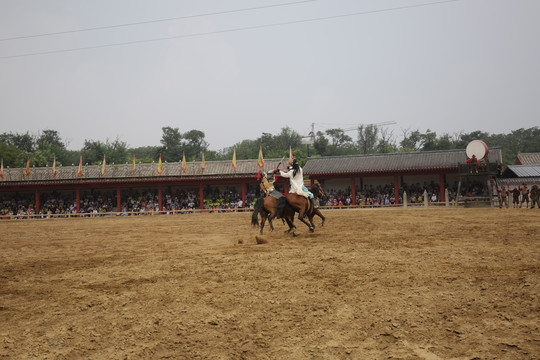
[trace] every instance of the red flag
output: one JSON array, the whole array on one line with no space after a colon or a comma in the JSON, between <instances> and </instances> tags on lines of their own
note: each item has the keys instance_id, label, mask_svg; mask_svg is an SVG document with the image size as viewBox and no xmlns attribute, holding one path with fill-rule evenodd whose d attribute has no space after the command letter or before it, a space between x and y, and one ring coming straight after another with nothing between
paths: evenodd
<instances>
[{"instance_id":1,"label":"red flag","mask_svg":"<svg viewBox=\"0 0 540 360\"><path fill-rule=\"evenodd\" d=\"M56 167L56 161L55 157L54 157L52 169L52 175L54 179L56 175L57 174Z\"/></svg>"},{"instance_id":2,"label":"red flag","mask_svg":"<svg viewBox=\"0 0 540 360\"><path fill-rule=\"evenodd\" d=\"M27 163L26 170L24 176L25 177L27 177L30 173L30 167L29 160L28 158Z\"/></svg>"},{"instance_id":3,"label":"red flag","mask_svg":"<svg viewBox=\"0 0 540 360\"><path fill-rule=\"evenodd\" d=\"M262 151L262 146L261 146L259 151L258 160L257 164L259 168L263 168L264 166L264 161Z\"/></svg>"},{"instance_id":4,"label":"red flag","mask_svg":"<svg viewBox=\"0 0 540 360\"><path fill-rule=\"evenodd\" d=\"M82 157L81 155L80 159L77 175L77 177L82 177Z\"/></svg>"},{"instance_id":5,"label":"red flag","mask_svg":"<svg viewBox=\"0 0 540 360\"><path fill-rule=\"evenodd\" d=\"M157 170L158 174L162 174L162 160L161 155L160 153L159 159L158 166Z\"/></svg>"},{"instance_id":6,"label":"red flag","mask_svg":"<svg viewBox=\"0 0 540 360\"><path fill-rule=\"evenodd\" d=\"M3 163L3 159L1 159L0 175L0 178L4 179L4 170Z\"/></svg>"},{"instance_id":7,"label":"red flag","mask_svg":"<svg viewBox=\"0 0 540 360\"><path fill-rule=\"evenodd\" d=\"M292 148L290 147L289 157L289 161L288 162L290 167L292 164L292 162L294 157L293 156Z\"/></svg>"},{"instance_id":8,"label":"red flag","mask_svg":"<svg viewBox=\"0 0 540 360\"><path fill-rule=\"evenodd\" d=\"M183 152L182 166L183 172L184 173L186 173L187 165L185 156L185 152Z\"/></svg>"},{"instance_id":9,"label":"red flag","mask_svg":"<svg viewBox=\"0 0 540 360\"><path fill-rule=\"evenodd\" d=\"M202 173L204 173L205 169L205 157L203 152L202 157Z\"/></svg>"},{"instance_id":10,"label":"red flag","mask_svg":"<svg viewBox=\"0 0 540 360\"><path fill-rule=\"evenodd\" d=\"M232 165L235 171L237 170L236 157L236 149L234 149L232 163Z\"/></svg>"}]
</instances>

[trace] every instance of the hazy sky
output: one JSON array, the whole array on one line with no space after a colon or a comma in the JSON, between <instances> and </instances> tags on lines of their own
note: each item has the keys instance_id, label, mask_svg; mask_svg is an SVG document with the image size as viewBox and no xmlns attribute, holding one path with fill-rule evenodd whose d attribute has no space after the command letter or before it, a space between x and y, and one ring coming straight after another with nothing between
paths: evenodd
<instances>
[{"instance_id":1,"label":"hazy sky","mask_svg":"<svg viewBox=\"0 0 540 360\"><path fill-rule=\"evenodd\" d=\"M360 124L397 122L386 128L399 138L404 129L436 130L437 134L479 130L496 134L540 125L540 0L327 0L305 1L271 0L168 0L148 1L124 0L60 1L0 0L0 132L38 132L45 129L56 129L72 149L80 149L85 139L102 140L119 138L131 147L159 145L163 126L177 127L183 132L194 129L203 130L212 150L228 147L244 139L255 139L265 132L277 134L285 125L306 136L314 122L316 132L332 128L350 128ZM44 36L35 35L189 16L188 18L97 30ZM63 51L118 43L130 44L72 51ZM426 6L411 6L439 2Z\"/></svg>"}]
</instances>

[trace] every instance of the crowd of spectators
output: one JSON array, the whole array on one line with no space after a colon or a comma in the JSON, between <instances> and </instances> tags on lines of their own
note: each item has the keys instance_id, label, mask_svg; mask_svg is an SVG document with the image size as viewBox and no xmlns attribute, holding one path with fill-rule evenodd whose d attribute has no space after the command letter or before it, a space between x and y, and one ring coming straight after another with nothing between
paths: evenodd
<instances>
[{"instance_id":1,"label":"crowd of spectators","mask_svg":"<svg viewBox=\"0 0 540 360\"><path fill-rule=\"evenodd\" d=\"M122 198L121 209L117 209L116 192L97 192L81 194L79 213L85 216L100 216L106 213L119 213L123 215L144 215L159 212L159 202L157 190L147 191L132 191L128 193L122 192ZM25 217L29 215L37 215L41 217L60 216L69 216L77 212L74 194L60 194L55 192L43 194L39 214L35 213L35 198L31 195L0 199L0 216L4 218L16 217ZM253 208L254 204L260 194L258 189L254 187L248 187L246 194L246 202L243 203L241 194L234 187L222 188L208 186L203 189L204 200L203 208L210 212L227 212ZM396 202L393 184L377 185L366 185L364 189L356 188L356 205L364 207L394 206ZM165 213L191 213L200 207L199 191L179 189L175 191L163 193L162 206ZM440 190L439 185L433 182L426 183L404 184L399 188L398 202L403 204L403 193L407 192L407 203L412 204L423 204L425 192L430 203L439 203ZM320 206L340 207L353 205L351 188L341 190L331 189L325 189L327 195L320 202ZM486 193L486 185L474 182L462 185L460 192L461 197L475 196ZM448 188L449 194L449 201L455 201L458 188L457 182Z\"/></svg>"},{"instance_id":2,"label":"crowd of spectators","mask_svg":"<svg viewBox=\"0 0 540 360\"><path fill-rule=\"evenodd\" d=\"M130 192L122 195L121 209L117 209L116 193L97 192L86 194L81 194L79 213L83 216L100 216L106 213L120 213L120 215L148 215L159 211L159 199L157 191ZM17 217L22 218L30 216L47 217L53 216L58 217L69 216L77 213L77 205L73 195L53 193L42 195L39 213L35 213L35 198L31 196L19 196L0 200L0 217L5 218ZM259 194L253 190L248 190L246 194L246 204L243 203L241 194L231 187L221 191L217 188L207 187L204 191L203 208L211 212L227 212L245 208L252 208ZM177 190L171 193L164 193L162 201L163 211L167 213L191 213L196 209L200 209L200 200L198 191Z\"/></svg>"},{"instance_id":3,"label":"crowd of spectators","mask_svg":"<svg viewBox=\"0 0 540 360\"><path fill-rule=\"evenodd\" d=\"M53 193L49 195L44 195L40 206L39 213L36 213L35 199L28 197L18 197L15 199L5 199L0 202L0 217L10 217L14 216L21 217L37 215L44 218L53 215L56 217L67 216L77 213L76 204L76 200L70 196ZM96 215L112 211L115 198L99 193L94 194L87 194L81 197L79 211L81 214Z\"/></svg>"},{"instance_id":4,"label":"crowd of spectators","mask_svg":"<svg viewBox=\"0 0 540 360\"><path fill-rule=\"evenodd\" d=\"M392 206L396 204L396 197L393 184L375 186L367 184L363 190L356 186L356 206L369 207ZM426 196L429 203L440 203L440 189L439 185L433 182L427 183L428 182L421 183L409 184L404 183L399 189L398 198L399 205L403 203L403 195L406 191L408 204L423 204ZM324 206L337 207L349 206L353 204L353 195L350 187L344 190L340 190L330 189L326 190L327 198L320 203ZM478 196L483 194L487 195L486 185L479 182L471 182L473 183L463 184L460 190L460 197L467 197ZM456 197L458 190L458 182L448 187L448 196L450 202L457 201Z\"/></svg>"},{"instance_id":5,"label":"crowd of spectators","mask_svg":"<svg viewBox=\"0 0 540 360\"><path fill-rule=\"evenodd\" d=\"M246 194L246 200L244 205L241 194L233 188L226 188L225 190L221 191L217 188L208 187L204 189L204 208L212 212L229 212L244 208L252 209L260 193L254 190L248 190Z\"/></svg>"}]
</instances>

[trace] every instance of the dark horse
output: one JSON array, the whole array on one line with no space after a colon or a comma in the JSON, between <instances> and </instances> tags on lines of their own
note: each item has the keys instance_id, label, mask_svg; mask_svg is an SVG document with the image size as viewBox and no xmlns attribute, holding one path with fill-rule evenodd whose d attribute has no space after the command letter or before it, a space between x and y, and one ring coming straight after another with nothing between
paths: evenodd
<instances>
[{"instance_id":1,"label":"dark horse","mask_svg":"<svg viewBox=\"0 0 540 360\"><path fill-rule=\"evenodd\" d=\"M261 214L260 233L262 235L267 218L272 232L274 229L272 221L275 218L280 218L286 222L289 228L286 232L290 232L295 227L293 223L294 219L294 210L288 205L285 197L277 198L268 194L268 196L259 198L255 204L252 216L252 226L259 226L258 215Z\"/></svg>"},{"instance_id":2,"label":"dark horse","mask_svg":"<svg viewBox=\"0 0 540 360\"><path fill-rule=\"evenodd\" d=\"M322 188L322 187L318 181L315 181L312 187L309 189L313 194L315 198L322 199L324 196L324 192ZM319 208L313 208L313 209L308 215L308 217L312 227L314 228L315 226L313 222L313 219L315 215L319 216L322 220L321 226L324 226L325 221L325 217L322 214Z\"/></svg>"},{"instance_id":3,"label":"dark horse","mask_svg":"<svg viewBox=\"0 0 540 360\"><path fill-rule=\"evenodd\" d=\"M309 198L299 195L295 193L289 193L287 196L287 203L293 208L295 212L298 212L298 219L302 222L308 226L310 232L313 232L315 227L313 223L313 219L316 214L322 219L322 227L324 224L325 218L322 214L319 209L314 207ZM314 194L315 197L321 198L324 196L324 192L319 182L315 182L313 187L309 190ZM305 220L306 215L308 217L309 223Z\"/></svg>"}]
</instances>

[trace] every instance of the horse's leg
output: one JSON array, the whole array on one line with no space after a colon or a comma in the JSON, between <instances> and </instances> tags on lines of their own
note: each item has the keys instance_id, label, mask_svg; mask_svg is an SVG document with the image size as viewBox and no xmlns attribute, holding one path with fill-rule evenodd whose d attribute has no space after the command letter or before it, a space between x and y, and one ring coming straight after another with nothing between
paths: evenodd
<instances>
[{"instance_id":1,"label":"horse's leg","mask_svg":"<svg viewBox=\"0 0 540 360\"><path fill-rule=\"evenodd\" d=\"M283 218L286 222L290 229L286 230L286 233L290 233L294 228L296 228L293 223L294 217L289 218L288 216Z\"/></svg>"},{"instance_id":2,"label":"horse's leg","mask_svg":"<svg viewBox=\"0 0 540 360\"><path fill-rule=\"evenodd\" d=\"M274 229L272 221L276 216L276 214L277 208L276 210L275 208L270 211L269 212L268 218L269 224L271 228L271 231L275 230Z\"/></svg>"},{"instance_id":3,"label":"horse's leg","mask_svg":"<svg viewBox=\"0 0 540 360\"><path fill-rule=\"evenodd\" d=\"M314 229L311 225L311 224L307 222L304 218L299 215L300 216L298 217L301 222L303 222L309 229L311 233L312 231L313 233Z\"/></svg>"},{"instance_id":4,"label":"horse's leg","mask_svg":"<svg viewBox=\"0 0 540 360\"><path fill-rule=\"evenodd\" d=\"M324 226L325 218L322 214L320 210L317 207L314 212L313 216L316 215L318 215L322 220L321 226Z\"/></svg>"},{"instance_id":5,"label":"horse's leg","mask_svg":"<svg viewBox=\"0 0 540 360\"><path fill-rule=\"evenodd\" d=\"M312 227L315 228L315 225L313 221L315 213L313 212L312 212L308 215L308 219Z\"/></svg>"},{"instance_id":6,"label":"horse's leg","mask_svg":"<svg viewBox=\"0 0 540 360\"><path fill-rule=\"evenodd\" d=\"M306 213L307 209L309 206L309 205L306 201L306 205L308 205L303 207L299 210L299 214L298 219L305 224L309 228L310 232L313 232L314 230L313 226L305 220Z\"/></svg>"},{"instance_id":7,"label":"horse's leg","mask_svg":"<svg viewBox=\"0 0 540 360\"><path fill-rule=\"evenodd\" d=\"M271 229L271 231L274 231L274 229L272 221L272 214L269 214L268 219L269 225Z\"/></svg>"},{"instance_id":8,"label":"horse's leg","mask_svg":"<svg viewBox=\"0 0 540 360\"><path fill-rule=\"evenodd\" d=\"M263 233L263 230L267 216L266 212L263 209L260 213L261 217L261 222L260 235L264 234Z\"/></svg>"}]
</instances>

